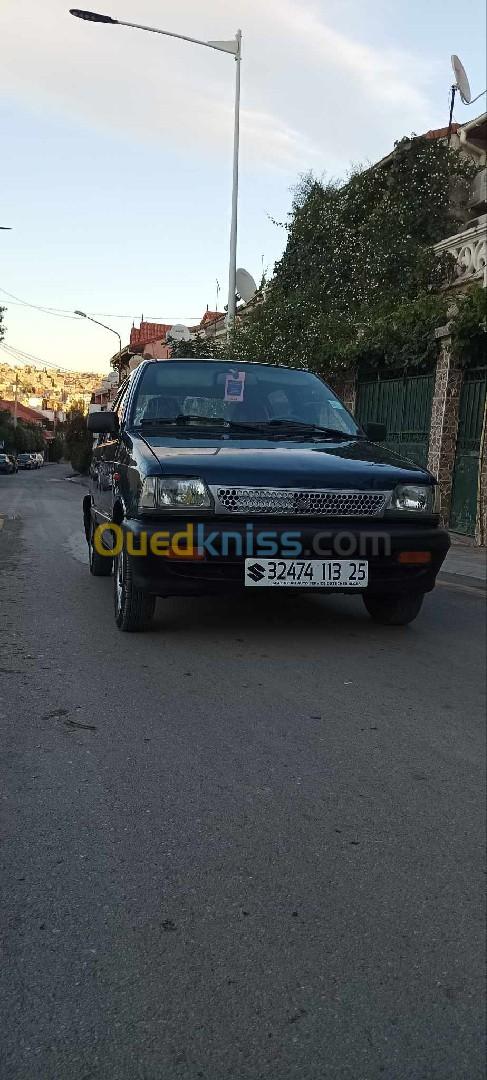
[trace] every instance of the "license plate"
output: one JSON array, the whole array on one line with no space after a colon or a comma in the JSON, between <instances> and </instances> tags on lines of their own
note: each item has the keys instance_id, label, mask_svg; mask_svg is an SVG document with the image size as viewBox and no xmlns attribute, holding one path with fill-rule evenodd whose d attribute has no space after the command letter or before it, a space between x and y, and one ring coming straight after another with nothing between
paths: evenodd
<instances>
[{"instance_id":1,"label":"license plate","mask_svg":"<svg viewBox=\"0 0 487 1080\"><path fill-rule=\"evenodd\" d=\"M334 588L366 588L368 583L368 562L352 560L297 560L245 559L245 586L254 587L304 587L333 589Z\"/></svg>"}]
</instances>

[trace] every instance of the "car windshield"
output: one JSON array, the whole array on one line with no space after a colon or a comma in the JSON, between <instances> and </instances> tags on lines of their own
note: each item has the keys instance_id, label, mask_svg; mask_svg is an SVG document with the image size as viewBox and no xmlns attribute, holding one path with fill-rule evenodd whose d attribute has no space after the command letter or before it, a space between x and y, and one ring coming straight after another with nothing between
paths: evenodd
<instances>
[{"instance_id":1,"label":"car windshield","mask_svg":"<svg viewBox=\"0 0 487 1080\"><path fill-rule=\"evenodd\" d=\"M180 421L187 417L197 426L199 420L207 427L222 421L270 427L278 421L284 431L288 420L290 430L298 425L323 427L353 436L358 434L359 429L346 409L330 388L315 375L305 371L238 362L234 364L223 361L188 361L153 362L146 366L140 381L132 408L130 424L134 426Z\"/></svg>"}]
</instances>

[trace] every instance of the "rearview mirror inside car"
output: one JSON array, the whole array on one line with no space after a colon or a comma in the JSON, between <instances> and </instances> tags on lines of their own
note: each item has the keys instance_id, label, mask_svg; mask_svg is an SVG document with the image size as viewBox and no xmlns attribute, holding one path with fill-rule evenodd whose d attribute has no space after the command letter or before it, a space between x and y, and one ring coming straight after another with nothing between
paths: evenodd
<instances>
[{"instance_id":1,"label":"rearview mirror inside car","mask_svg":"<svg viewBox=\"0 0 487 1080\"><path fill-rule=\"evenodd\" d=\"M87 420L87 428L90 432L100 434L117 434L119 430L119 426L117 414L111 411L97 411L89 413Z\"/></svg>"},{"instance_id":2,"label":"rearview mirror inside car","mask_svg":"<svg viewBox=\"0 0 487 1080\"><path fill-rule=\"evenodd\" d=\"M369 422L364 425L364 429L368 439L373 442L383 442L387 437L387 428L385 424L381 422Z\"/></svg>"}]
</instances>

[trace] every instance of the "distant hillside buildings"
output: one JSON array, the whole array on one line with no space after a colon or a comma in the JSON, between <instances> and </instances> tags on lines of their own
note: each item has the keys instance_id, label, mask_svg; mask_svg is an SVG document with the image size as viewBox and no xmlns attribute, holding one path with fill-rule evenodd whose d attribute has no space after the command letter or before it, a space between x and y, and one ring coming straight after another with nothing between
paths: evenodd
<instances>
[{"instance_id":1,"label":"distant hillside buildings","mask_svg":"<svg viewBox=\"0 0 487 1080\"><path fill-rule=\"evenodd\" d=\"M0 399L11 401L15 400L17 378L17 400L22 405L38 411L51 420L55 417L60 421L64 420L67 412L77 405L87 411L94 389L100 382L100 373L70 372L57 369L40 369L33 366L14 366L0 361Z\"/></svg>"}]
</instances>

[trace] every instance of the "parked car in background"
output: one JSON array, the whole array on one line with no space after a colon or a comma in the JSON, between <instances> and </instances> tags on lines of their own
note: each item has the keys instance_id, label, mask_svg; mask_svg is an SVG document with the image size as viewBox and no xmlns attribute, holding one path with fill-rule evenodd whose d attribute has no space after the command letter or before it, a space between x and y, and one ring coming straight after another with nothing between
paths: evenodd
<instances>
[{"instance_id":1,"label":"parked car in background","mask_svg":"<svg viewBox=\"0 0 487 1080\"><path fill-rule=\"evenodd\" d=\"M15 472L15 468L9 456L4 453L0 453L0 473L5 474L10 474Z\"/></svg>"},{"instance_id":2,"label":"parked car in background","mask_svg":"<svg viewBox=\"0 0 487 1080\"><path fill-rule=\"evenodd\" d=\"M19 454L17 458L18 469L32 469L38 467L33 454L24 452Z\"/></svg>"}]
</instances>

